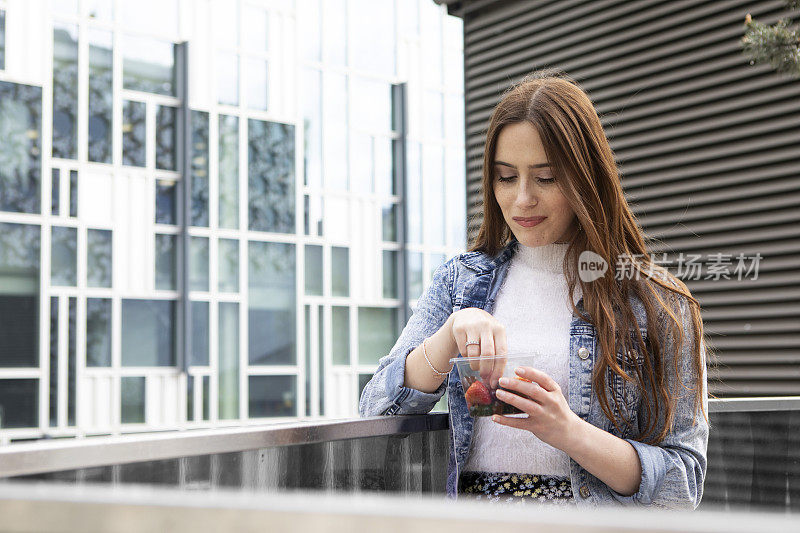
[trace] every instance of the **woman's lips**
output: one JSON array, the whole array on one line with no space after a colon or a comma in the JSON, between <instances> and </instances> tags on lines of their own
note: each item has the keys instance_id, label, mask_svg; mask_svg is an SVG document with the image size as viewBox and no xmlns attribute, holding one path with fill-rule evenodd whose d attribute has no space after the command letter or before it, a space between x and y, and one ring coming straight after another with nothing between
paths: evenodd
<instances>
[{"instance_id":1,"label":"woman's lips","mask_svg":"<svg viewBox=\"0 0 800 533\"><path fill-rule=\"evenodd\" d=\"M513 217L513 220L522 226L527 228L532 227L544 221L548 217L540 216L538 217L529 217L525 218L521 217Z\"/></svg>"}]
</instances>

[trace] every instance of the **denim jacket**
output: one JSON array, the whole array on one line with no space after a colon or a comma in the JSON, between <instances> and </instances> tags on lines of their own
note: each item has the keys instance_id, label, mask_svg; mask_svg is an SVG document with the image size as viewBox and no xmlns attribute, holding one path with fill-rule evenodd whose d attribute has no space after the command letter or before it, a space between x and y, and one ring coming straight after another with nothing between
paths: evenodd
<instances>
[{"instance_id":1,"label":"denim jacket","mask_svg":"<svg viewBox=\"0 0 800 533\"><path fill-rule=\"evenodd\" d=\"M696 509L702 497L709 427L702 414L698 412L693 425L694 397L671 378L670 390L684 392L677 401L673 427L665 439L655 446L633 440L645 423L644 414L640 408L641 392L638 387L615 374L607 381L610 393L612 388L624 399L619 407L610 401L616 417L622 414L639 422L631 429L621 422L622 431L618 431L603 412L591 383L593 366L598 358L597 333L591 324L573 314L570 331L570 348L568 405L580 418L629 442L635 449L641 463L642 475L638 492L628 496L617 493L570 458L570 476L576 505L591 507L610 505L645 505L664 508ZM436 391L428 393L404 386L405 362L407 355L426 338L436 332L453 312L463 308L476 307L491 313L517 244L514 239L494 258L480 252L467 252L454 257L437 269L430 284L419 299L415 310L389 354L380 359L378 369L362 392L359 409L362 416L428 413L448 388L450 451L446 488L448 497L457 498L458 478L467 461L473 433L473 421L469 414L458 372L455 368ZM696 375L689 356L691 335L687 333L680 365L683 384L691 388ZM644 306L637 298L630 301L644 338L648 337ZM684 331L691 332L691 313L685 301L681 301L681 318ZM667 357L663 368L670 368L674 363L669 356L674 350L668 337L663 343ZM703 370L702 402L707 413L707 377ZM583 313L582 298L575 306ZM617 356L621 365L624 356L620 352ZM701 349L705 362L705 350L701 341Z\"/></svg>"}]
</instances>

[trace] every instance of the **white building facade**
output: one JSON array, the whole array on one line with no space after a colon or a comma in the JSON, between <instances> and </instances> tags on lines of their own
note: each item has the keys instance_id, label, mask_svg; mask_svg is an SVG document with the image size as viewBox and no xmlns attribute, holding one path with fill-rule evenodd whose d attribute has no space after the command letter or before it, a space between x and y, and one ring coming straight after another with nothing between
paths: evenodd
<instances>
[{"instance_id":1,"label":"white building facade","mask_svg":"<svg viewBox=\"0 0 800 533\"><path fill-rule=\"evenodd\" d=\"M360 389L397 338L406 316L437 266L464 249L466 237L462 23L431 0L0 0L0 307L0 443L21 439L249 424L297 418L356 416Z\"/></svg>"}]
</instances>

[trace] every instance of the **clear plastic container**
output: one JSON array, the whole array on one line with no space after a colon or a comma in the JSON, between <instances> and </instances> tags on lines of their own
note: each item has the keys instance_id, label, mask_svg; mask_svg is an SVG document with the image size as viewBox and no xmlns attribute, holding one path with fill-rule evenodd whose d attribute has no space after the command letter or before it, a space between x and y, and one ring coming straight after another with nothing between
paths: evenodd
<instances>
[{"instance_id":1,"label":"clear plastic container","mask_svg":"<svg viewBox=\"0 0 800 533\"><path fill-rule=\"evenodd\" d=\"M497 399L496 392L499 387L498 380L502 377L527 381L516 375L515 371L517 367L526 366L535 367L535 353L522 353L499 356L458 357L450 359L450 363L455 365L462 384L470 415L474 417L483 417L498 414L518 414L522 412L518 408Z\"/></svg>"}]
</instances>

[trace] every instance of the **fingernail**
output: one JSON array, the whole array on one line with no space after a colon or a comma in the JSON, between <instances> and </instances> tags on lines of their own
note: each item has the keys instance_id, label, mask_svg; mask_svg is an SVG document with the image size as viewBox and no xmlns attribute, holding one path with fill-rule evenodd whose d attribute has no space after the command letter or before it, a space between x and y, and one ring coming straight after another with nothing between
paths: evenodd
<instances>
[{"instance_id":1,"label":"fingernail","mask_svg":"<svg viewBox=\"0 0 800 533\"><path fill-rule=\"evenodd\" d=\"M520 367L519 367L515 369L515 373L519 375L523 375L525 371L524 372L524 368Z\"/></svg>"},{"instance_id":2,"label":"fingernail","mask_svg":"<svg viewBox=\"0 0 800 533\"><path fill-rule=\"evenodd\" d=\"M509 381L508 378L503 377L499 379L499 383L501 386L505 386L508 385Z\"/></svg>"},{"instance_id":3,"label":"fingernail","mask_svg":"<svg viewBox=\"0 0 800 533\"><path fill-rule=\"evenodd\" d=\"M498 416L494 415L492 417L492 421L494 422L498 422L499 419Z\"/></svg>"}]
</instances>

